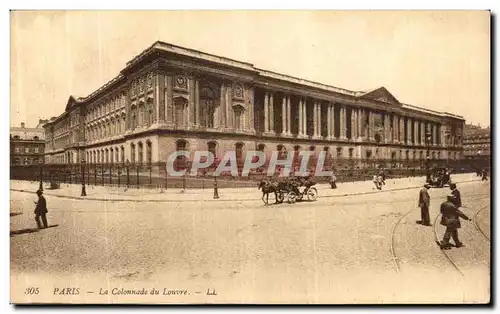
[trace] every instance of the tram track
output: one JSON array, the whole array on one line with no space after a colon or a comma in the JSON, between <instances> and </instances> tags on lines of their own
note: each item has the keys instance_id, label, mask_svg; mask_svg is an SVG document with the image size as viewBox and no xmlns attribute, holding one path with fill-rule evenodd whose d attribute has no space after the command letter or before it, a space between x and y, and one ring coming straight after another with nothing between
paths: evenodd
<instances>
[{"instance_id":1,"label":"tram track","mask_svg":"<svg viewBox=\"0 0 500 314\"><path fill-rule=\"evenodd\" d=\"M391 245L390 249L391 249L392 260L398 274L399 272L400 274L401 270L399 260L395 253L395 239L394 234L395 236L396 229L403 219L409 215L411 213L417 209L413 208L412 209L403 214L396 222L393 227L391 233Z\"/></svg>"},{"instance_id":2,"label":"tram track","mask_svg":"<svg viewBox=\"0 0 500 314\"><path fill-rule=\"evenodd\" d=\"M489 242L491 241L489 236L487 236L479 226L477 219L478 214L484 210L485 209L491 206L491 204L489 204L484 206L479 209L473 214L472 221L477 231L484 236L485 239Z\"/></svg>"},{"instance_id":3,"label":"tram track","mask_svg":"<svg viewBox=\"0 0 500 314\"><path fill-rule=\"evenodd\" d=\"M448 261L460 275L464 276L464 274L453 260L449 254L444 249L440 249L441 253L445 256ZM434 220L434 232L436 244L439 244L440 242L438 233L437 229L439 216L440 218L441 216L441 214L437 214Z\"/></svg>"}]
</instances>

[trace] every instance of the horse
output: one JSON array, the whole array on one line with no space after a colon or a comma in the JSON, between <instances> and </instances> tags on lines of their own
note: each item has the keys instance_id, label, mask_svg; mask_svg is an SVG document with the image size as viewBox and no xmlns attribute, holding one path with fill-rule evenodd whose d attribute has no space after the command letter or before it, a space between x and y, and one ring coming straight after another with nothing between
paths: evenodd
<instances>
[{"instance_id":1,"label":"horse","mask_svg":"<svg viewBox=\"0 0 500 314\"><path fill-rule=\"evenodd\" d=\"M277 192L277 186L274 184L270 182L262 180L259 184L258 187L259 190L263 190L261 191L263 192L262 199L265 205L269 205L268 200L270 192L275 194L275 203L279 202L278 201Z\"/></svg>"}]
</instances>

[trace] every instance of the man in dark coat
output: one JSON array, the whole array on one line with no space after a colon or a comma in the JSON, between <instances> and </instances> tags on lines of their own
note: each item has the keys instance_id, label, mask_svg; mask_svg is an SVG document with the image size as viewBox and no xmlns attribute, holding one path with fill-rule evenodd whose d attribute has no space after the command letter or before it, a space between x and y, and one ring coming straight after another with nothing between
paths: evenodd
<instances>
[{"instance_id":1,"label":"man in dark coat","mask_svg":"<svg viewBox=\"0 0 500 314\"><path fill-rule=\"evenodd\" d=\"M430 205L430 197L428 191L429 190L431 186L430 185L426 183L422 189L420 190L419 197L419 203L418 205L421 209L421 220L416 222L418 223L427 226L431 226L430 219L429 209Z\"/></svg>"},{"instance_id":2,"label":"man in dark coat","mask_svg":"<svg viewBox=\"0 0 500 314\"><path fill-rule=\"evenodd\" d=\"M38 202L36 202L36 207L34 212L35 214L35 219L37 223L38 228L41 229L42 227L40 220L40 216L41 217L43 224L44 228L48 228L48 225L46 215L48 212L46 204L46 201L43 195L43 191L39 190L36 192L38 196Z\"/></svg>"},{"instance_id":3,"label":"man in dark coat","mask_svg":"<svg viewBox=\"0 0 500 314\"><path fill-rule=\"evenodd\" d=\"M454 241L457 248L464 247L463 243L459 240L458 235L458 228L461 228L460 218L470 221L472 220L459 210L454 204L454 195L448 195L446 202L442 203L440 210L442 216L441 221L441 225L446 226L446 230L442 241L440 244L442 249L449 249L451 246L450 242L450 237L452 237Z\"/></svg>"},{"instance_id":4,"label":"man in dark coat","mask_svg":"<svg viewBox=\"0 0 500 314\"><path fill-rule=\"evenodd\" d=\"M486 169L483 168L481 171L481 177L482 181L488 180L487 175Z\"/></svg>"},{"instance_id":5,"label":"man in dark coat","mask_svg":"<svg viewBox=\"0 0 500 314\"><path fill-rule=\"evenodd\" d=\"M455 183L451 183L450 186L451 194L454 198L453 201L454 205L458 208L462 207L461 196L460 192L457 188L456 184Z\"/></svg>"}]
</instances>

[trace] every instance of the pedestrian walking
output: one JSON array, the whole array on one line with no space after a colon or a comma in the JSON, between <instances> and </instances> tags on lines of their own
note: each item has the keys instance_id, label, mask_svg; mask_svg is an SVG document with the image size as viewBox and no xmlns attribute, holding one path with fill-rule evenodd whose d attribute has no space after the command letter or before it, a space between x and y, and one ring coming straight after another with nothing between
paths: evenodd
<instances>
[{"instance_id":1,"label":"pedestrian walking","mask_svg":"<svg viewBox=\"0 0 500 314\"><path fill-rule=\"evenodd\" d=\"M335 189L337 188L336 183L336 177L334 173L332 171L332 176L330 178L330 182L329 182L331 186L331 189Z\"/></svg>"},{"instance_id":2,"label":"pedestrian walking","mask_svg":"<svg viewBox=\"0 0 500 314\"><path fill-rule=\"evenodd\" d=\"M421 220L416 223L421 224L427 226L432 226L430 222L430 216L429 212L430 202L430 197L428 191L431 187L431 185L427 183L426 183L419 193L419 202L418 206L420 207L421 211Z\"/></svg>"},{"instance_id":3,"label":"pedestrian walking","mask_svg":"<svg viewBox=\"0 0 500 314\"><path fill-rule=\"evenodd\" d=\"M488 180L487 176L487 172L486 169L483 168L481 171L481 179L482 181L486 181Z\"/></svg>"},{"instance_id":4,"label":"pedestrian walking","mask_svg":"<svg viewBox=\"0 0 500 314\"><path fill-rule=\"evenodd\" d=\"M454 205L458 208L462 207L461 196L461 194L457 187L455 183L450 183L450 185L451 195L454 197L453 200Z\"/></svg>"},{"instance_id":5,"label":"pedestrian walking","mask_svg":"<svg viewBox=\"0 0 500 314\"><path fill-rule=\"evenodd\" d=\"M374 175L373 178L373 183L374 183L377 190L381 190L382 186L381 188L381 180L379 176L378 175Z\"/></svg>"},{"instance_id":6,"label":"pedestrian walking","mask_svg":"<svg viewBox=\"0 0 500 314\"><path fill-rule=\"evenodd\" d=\"M446 226L446 230L442 240L440 244L441 249L450 249L451 245L450 242L450 238L454 238L453 239L457 248L464 247L464 244L459 240L458 233L458 229L461 228L460 218L470 221L472 220L463 213L454 205L455 198L452 194L447 196L447 201L441 204L440 211L442 215L441 221L441 225Z\"/></svg>"},{"instance_id":7,"label":"pedestrian walking","mask_svg":"<svg viewBox=\"0 0 500 314\"><path fill-rule=\"evenodd\" d=\"M43 223L43 228L48 228L48 225L46 215L48 212L46 204L46 201L43 195L43 191L39 190L36 192L38 196L38 202L35 202L36 206L35 211L34 209L36 223L39 229L42 229L42 225L40 221L40 217Z\"/></svg>"}]
</instances>

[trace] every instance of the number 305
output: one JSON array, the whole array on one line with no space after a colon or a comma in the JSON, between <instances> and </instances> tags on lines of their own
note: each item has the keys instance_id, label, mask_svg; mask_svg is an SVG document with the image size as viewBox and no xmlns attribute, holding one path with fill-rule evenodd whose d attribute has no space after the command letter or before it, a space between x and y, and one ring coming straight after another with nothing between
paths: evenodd
<instances>
[{"instance_id":1,"label":"number 305","mask_svg":"<svg viewBox=\"0 0 500 314\"><path fill-rule=\"evenodd\" d=\"M36 288L30 287L31 288L27 288L25 292L26 295L35 295L39 294L39 289L37 286Z\"/></svg>"}]
</instances>

